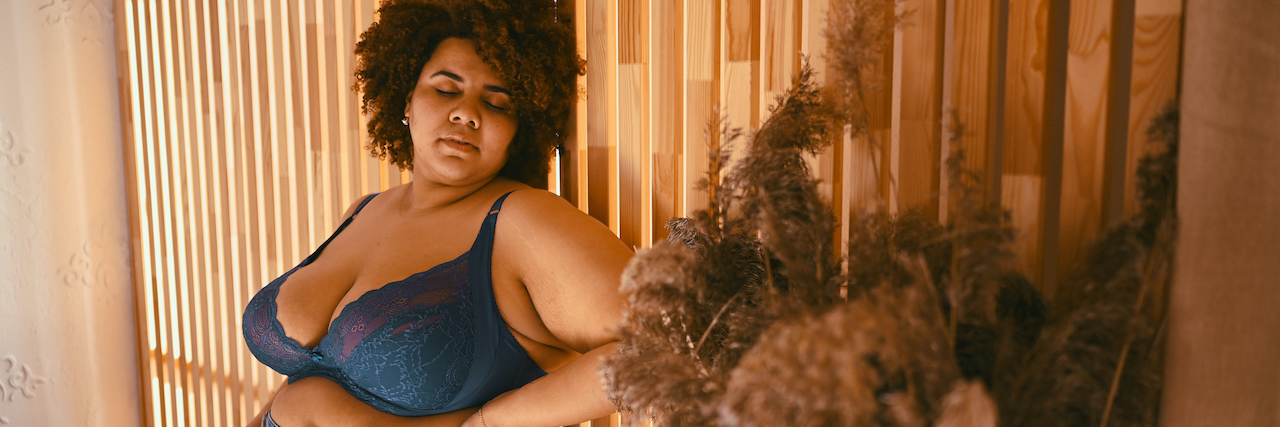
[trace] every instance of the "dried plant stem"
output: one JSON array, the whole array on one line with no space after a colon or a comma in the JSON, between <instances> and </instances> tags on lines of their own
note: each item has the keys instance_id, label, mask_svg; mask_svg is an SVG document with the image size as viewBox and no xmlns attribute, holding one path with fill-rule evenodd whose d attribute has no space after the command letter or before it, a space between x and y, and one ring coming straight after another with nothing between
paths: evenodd
<instances>
[{"instance_id":1,"label":"dried plant stem","mask_svg":"<svg viewBox=\"0 0 1280 427\"><path fill-rule=\"evenodd\" d=\"M1153 281L1159 279L1163 282L1163 273L1160 278L1156 277L1157 262L1165 256L1161 249L1165 248L1164 244L1167 240L1170 228L1167 223L1171 220L1164 219L1153 243L1153 249L1146 260L1143 276L1143 281L1137 297L1131 319L1136 318L1143 315L1141 310L1144 304L1146 295ZM1134 328L1131 327L1127 334L1119 356L1100 422L1099 427L1107 427L1110 415L1133 340L1135 336ZM1135 321L1131 320L1131 324Z\"/></svg>"},{"instance_id":2,"label":"dried plant stem","mask_svg":"<svg viewBox=\"0 0 1280 427\"><path fill-rule=\"evenodd\" d=\"M1131 330L1126 337L1126 339L1121 349L1121 353L1113 377L1100 423L1100 427L1104 427L1108 425L1110 415L1119 386L1124 367L1134 335Z\"/></svg>"},{"instance_id":3,"label":"dried plant stem","mask_svg":"<svg viewBox=\"0 0 1280 427\"><path fill-rule=\"evenodd\" d=\"M742 290L740 288L729 300L725 302L717 313L713 318L709 325L701 336L694 348L693 351L695 355L709 336L711 332L717 324L722 316L726 311L742 294Z\"/></svg>"}]
</instances>

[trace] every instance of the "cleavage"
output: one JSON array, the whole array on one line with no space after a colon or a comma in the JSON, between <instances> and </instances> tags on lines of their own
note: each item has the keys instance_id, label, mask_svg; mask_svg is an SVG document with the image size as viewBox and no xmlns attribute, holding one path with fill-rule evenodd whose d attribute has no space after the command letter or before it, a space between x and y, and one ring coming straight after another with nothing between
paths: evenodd
<instances>
[{"instance_id":1,"label":"cleavage","mask_svg":"<svg viewBox=\"0 0 1280 427\"><path fill-rule=\"evenodd\" d=\"M455 260L470 248L470 244L436 250L416 257L390 256L407 252L401 245L371 249L356 242L339 242L344 236L340 235L310 264L298 267L280 286L276 300L276 318L287 336L307 348L315 348L328 333L332 324L348 306L357 302L366 292L374 292L391 283L403 280L412 275ZM327 313L322 322L317 313Z\"/></svg>"}]
</instances>

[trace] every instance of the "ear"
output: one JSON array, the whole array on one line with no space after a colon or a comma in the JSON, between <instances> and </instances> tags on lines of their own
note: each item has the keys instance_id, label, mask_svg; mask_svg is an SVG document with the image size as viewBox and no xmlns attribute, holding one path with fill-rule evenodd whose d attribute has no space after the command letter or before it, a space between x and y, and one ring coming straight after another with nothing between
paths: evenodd
<instances>
[{"instance_id":1,"label":"ear","mask_svg":"<svg viewBox=\"0 0 1280 427\"><path fill-rule=\"evenodd\" d=\"M406 96L405 102L404 117L408 118L412 105L413 90L411 89L409 93Z\"/></svg>"}]
</instances>

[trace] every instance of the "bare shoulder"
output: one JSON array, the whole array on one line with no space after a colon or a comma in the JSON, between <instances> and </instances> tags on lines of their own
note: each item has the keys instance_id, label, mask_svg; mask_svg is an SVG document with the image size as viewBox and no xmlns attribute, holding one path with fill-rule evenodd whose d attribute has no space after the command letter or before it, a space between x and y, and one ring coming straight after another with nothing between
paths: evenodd
<instances>
[{"instance_id":1,"label":"bare shoulder","mask_svg":"<svg viewBox=\"0 0 1280 427\"><path fill-rule=\"evenodd\" d=\"M551 219L562 216L578 216L574 214L586 215L563 198L548 191L529 187L524 187L512 191L503 204L503 217L516 216L527 219L535 220L539 217L545 217Z\"/></svg>"},{"instance_id":2,"label":"bare shoulder","mask_svg":"<svg viewBox=\"0 0 1280 427\"><path fill-rule=\"evenodd\" d=\"M379 193L369 193L355 199L348 207L343 214L340 221L344 221L352 216L359 207L372 197Z\"/></svg>"},{"instance_id":3,"label":"bare shoulder","mask_svg":"<svg viewBox=\"0 0 1280 427\"><path fill-rule=\"evenodd\" d=\"M606 226L552 193L535 189L521 189L512 193L504 203L495 238L515 268L520 280L525 286L541 320L557 338L580 353L616 339L616 328L623 301L618 289L622 271L633 254Z\"/></svg>"}]
</instances>

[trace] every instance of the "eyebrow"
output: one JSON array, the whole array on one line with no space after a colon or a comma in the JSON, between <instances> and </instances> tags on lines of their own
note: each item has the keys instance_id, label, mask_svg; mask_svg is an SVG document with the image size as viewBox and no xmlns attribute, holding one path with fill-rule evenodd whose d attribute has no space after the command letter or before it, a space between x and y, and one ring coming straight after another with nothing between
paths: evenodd
<instances>
[{"instance_id":1,"label":"eyebrow","mask_svg":"<svg viewBox=\"0 0 1280 427\"><path fill-rule=\"evenodd\" d=\"M465 79L458 75L449 71L441 70L431 75L431 77L440 76L444 76L452 80L454 80L460 83L465 82ZM488 91L501 93L511 97L511 92L507 89L503 87L494 85L484 85L482 88Z\"/></svg>"}]
</instances>

